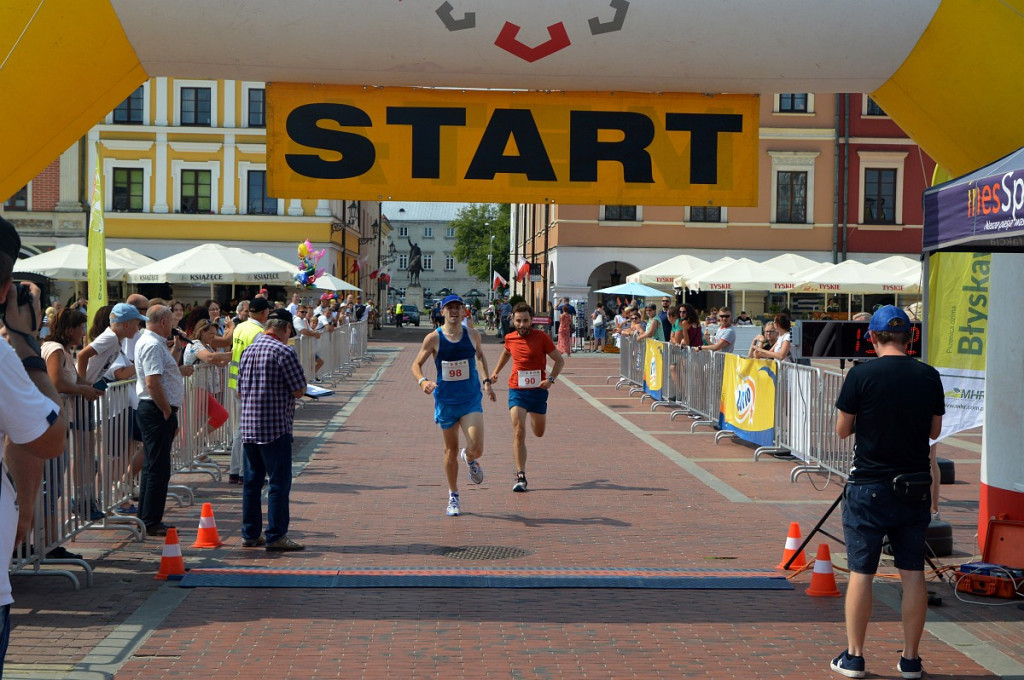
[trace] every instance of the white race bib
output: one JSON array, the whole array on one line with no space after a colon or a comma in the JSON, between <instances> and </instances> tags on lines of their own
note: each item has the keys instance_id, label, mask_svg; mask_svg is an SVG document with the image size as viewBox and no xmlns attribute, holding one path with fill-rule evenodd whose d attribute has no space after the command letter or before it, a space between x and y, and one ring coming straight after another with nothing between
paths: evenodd
<instances>
[{"instance_id":1,"label":"white race bib","mask_svg":"<svg viewBox=\"0 0 1024 680\"><path fill-rule=\"evenodd\" d=\"M534 370L526 371L520 370L518 373L518 387L521 389L526 389L537 388L542 381L541 376L541 370Z\"/></svg>"},{"instance_id":2,"label":"white race bib","mask_svg":"<svg viewBox=\"0 0 1024 680\"><path fill-rule=\"evenodd\" d=\"M457 361L441 361L442 376L442 380L446 382L453 382L467 380L470 376L470 372L469 361L464 359Z\"/></svg>"}]
</instances>

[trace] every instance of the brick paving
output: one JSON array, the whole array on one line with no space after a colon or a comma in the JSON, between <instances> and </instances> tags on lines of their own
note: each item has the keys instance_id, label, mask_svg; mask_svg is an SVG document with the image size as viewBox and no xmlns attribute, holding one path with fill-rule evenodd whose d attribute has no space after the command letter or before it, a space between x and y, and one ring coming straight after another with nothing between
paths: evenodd
<instances>
[{"instance_id":1,"label":"brick paving","mask_svg":"<svg viewBox=\"0 0 1024 680\"><path fill-rule=\"evenodd\" d=\"M340 386L338 396L298 410L295 449L304 465L292 488L292 536L308 545L306 552L284 555L240 548L240 487L198 476L184 480L196 489L196 506L170 509L168 520L179 526L187 567L353 568L369 566L419 567L772 568L779 562L790 520L809 530L840 491L822 475L789 482L790 463L765 456L755 464L751 448L735 442L716 443L707 427L690 434L690 420L670 416L605 381L618 370L617 356L573 355L551 397L547 434L541 441L528 436L530 492L516 495L505 387L498 386L498 404L485 403L485 482L478 487L460 479L464 515L447 519L439 433L432 421L432 400L418 393L408 371L425 329L386 330L370 346L378 358ZM6 677L63 678L409 678L637 678L830 677L826 662L845 645L841 599L806 597L809 574L797 576L794 591L539 589L183 589L153 579L161 550L156 540L130 544L121 533L89 531L68 547L84 554L96 570L94 587L73 591L61 577L16 575L13 633ZM994 608L958 603L947 584L933 584L944 605L932 610L921 650L932 678L992 678L1024 674L1024 613L1016 606ZM966 562L974 541L980 437L968 432L939 452L957 463L958 484L942 487L942 515L954 525L957 555L944 563ZM878 585L867 655L871 677L892 678L900 646L897 585ZM190 550L202 502L213 502L223 548ZM454 560L439 553L448 547L519 548L525 556L506 560ZM729 499L693 474L713 475ZM491 337L486 348L492 367L500 349ZM841 536L838 515L825 527ZM838 564L843 548L830 541Z\"/></svg>"}]
</instances>

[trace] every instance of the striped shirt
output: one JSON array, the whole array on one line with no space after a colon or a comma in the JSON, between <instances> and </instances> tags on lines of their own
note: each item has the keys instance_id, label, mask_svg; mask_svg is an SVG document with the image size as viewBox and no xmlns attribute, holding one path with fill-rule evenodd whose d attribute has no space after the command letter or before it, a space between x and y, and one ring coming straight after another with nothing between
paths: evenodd
<instances>
[{"instance_id":1,"label":"striped shirt","mask_svg":"<svg viewBox=\"0 0 1024 680\"><path fill-rule=\"evenodd\" d=\"M286 434L291 434L294 418L294 399L292 392L305 388L306 384L302 368L293 349L272 335L260 334L246 349L242 355L239 369L238 390L241 406L241 421L240 426L242 441L246 443L268 444Z\"/></svg>"}]
</instances>

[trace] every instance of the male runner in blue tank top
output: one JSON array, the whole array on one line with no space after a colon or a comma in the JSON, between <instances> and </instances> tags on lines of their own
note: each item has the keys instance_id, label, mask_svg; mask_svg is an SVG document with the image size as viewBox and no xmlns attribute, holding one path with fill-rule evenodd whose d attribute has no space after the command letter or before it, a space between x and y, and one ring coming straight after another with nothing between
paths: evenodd
<instances>
[{"instance_id":1,"label":"male runner in blue tank top","mask_svg":"<svg viewBox=\"0 0 1024 680\"><path fill-rule=\"evenodd\" d=\"M447 516L458 516L460 512L458 485L458 461L460 457L467 463L470 480L479 485L483 480L483 471L477 459L482 456L484 437L482 401L479 375L488 376L487 364L482 350L480 332L462 326L464 303L458 295L449 295L442 301L443 325L426 336L411 369L421 390L426 394L433 394L435 402L435 422L441 427L444 443L444 468L449 488L449 500L446 512ZM433 356L437 378L434 382L423 375L423 365ZM489 378L484 378L483 383L491 402L496 400ZM459 449L459 429L460 425L466 436L467 444L465 448Z\"/></svg>"}]
</instances>

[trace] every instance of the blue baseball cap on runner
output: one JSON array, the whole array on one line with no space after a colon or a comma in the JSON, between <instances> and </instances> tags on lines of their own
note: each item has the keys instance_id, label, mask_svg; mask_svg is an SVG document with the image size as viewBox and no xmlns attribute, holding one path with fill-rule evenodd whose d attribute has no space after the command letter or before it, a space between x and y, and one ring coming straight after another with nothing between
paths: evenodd
<instances>
[{"instance_id":1,"label":"blue baseball cap on runner","mask_svg":"<svg viewBox=\"0 0 1024 680\"><path fill-rule=\"evenodd\" d=\"M452 303L457 303L461 305L465 305L463 300L460 296L452 294L447 296L443 299L441 304L442 308Z\"/></svg>"}]
</instances>

